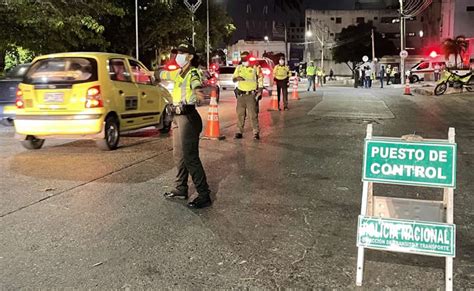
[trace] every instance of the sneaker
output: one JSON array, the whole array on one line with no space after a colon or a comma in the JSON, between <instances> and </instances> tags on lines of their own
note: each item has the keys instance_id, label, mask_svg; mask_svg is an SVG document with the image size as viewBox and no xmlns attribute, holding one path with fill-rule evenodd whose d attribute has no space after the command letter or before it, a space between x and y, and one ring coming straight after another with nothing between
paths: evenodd
<instances>
[{"instance_id":1,"label":"sneaker","mask_svg":"<svg viewBox=\"0 0 474 291\"><path fill-rule=\"evenodd\" d=\"M179 199L187 200L188 198L188 194L189 193L185 192L184 193L177 190L172 190L169 192L165 192L163 195L165 198L170 199L176 198Z\"/></svg>"},{"instance_id":2,"label":"sneaker","mask_svg":"<svg viewBox=\"0 0 474 291\"><path fill-rule=\"evenodd\" d=\"M244 136L240 133L236 133L234 137L236 139L242 139L243 137Z\"/></svg>"},{"instance_id":3,"label":"sneaker","mask_svg":"<svg viewBox=\"0 0 474 291\"><path fill-rule=\"evenodd\" d=\"M254 139L257 140L261 139L260 138L259 133L255 133L254 135Z\"/></svg>"}]
</instances>

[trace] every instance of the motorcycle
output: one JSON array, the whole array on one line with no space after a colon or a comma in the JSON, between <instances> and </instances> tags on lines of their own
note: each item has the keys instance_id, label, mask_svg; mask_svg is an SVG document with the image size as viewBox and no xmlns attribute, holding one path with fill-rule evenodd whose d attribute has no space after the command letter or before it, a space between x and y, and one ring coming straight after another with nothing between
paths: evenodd
<instances>
[{"instance_id":1,"label":"motorcycle","mask_svg":"<svg viewBox=\"0 0 474 291\"><path fill-rule=\"evenodd\" d=\"M469 92L474 92L474 85L472 81L472 71L464 75L458 75L448 70L445 70L443 76L438 82L437 86L435 87L434 94L437 96L441 95L445 93L450 83L452 83L454 87L461 88L465 88Z\"/></svg>"}]
</instances>

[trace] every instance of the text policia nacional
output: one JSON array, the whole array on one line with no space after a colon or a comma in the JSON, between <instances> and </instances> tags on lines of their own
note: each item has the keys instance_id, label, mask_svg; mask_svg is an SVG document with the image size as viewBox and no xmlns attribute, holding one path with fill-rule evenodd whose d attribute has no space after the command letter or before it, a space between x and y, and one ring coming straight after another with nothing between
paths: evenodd
<instances>
[{"instance_id":1,"label":"text policia nacional","mask_svg":"<svg viewBox=\"0 0 474 291\"><path fill-rule=\"evenodd\" d=\"M411 164L418 162L428 161L431 162L442 162L440 163L448 162L447 157L447 151L432 150L426 151L420 149L388 147L372 147L370 154L371 158L379 159L402 160L412 161ZM370 166L370 172L376 175L381 174L388 176L403 176L425 178L434 178L442 180L446 180L446 176L441 167L436 167L420 165L410 165L382 163L373 162Z\"/></svg>"}]
</instances>

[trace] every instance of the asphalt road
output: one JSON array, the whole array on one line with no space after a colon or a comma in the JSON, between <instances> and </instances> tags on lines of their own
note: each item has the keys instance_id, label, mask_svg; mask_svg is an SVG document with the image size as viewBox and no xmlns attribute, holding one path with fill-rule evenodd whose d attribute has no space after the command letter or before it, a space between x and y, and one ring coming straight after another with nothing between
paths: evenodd
<instances>
[{"instance_id":1,"label":"asphalt road","mask_svg":"<svg viewBox=\"0 0 474 291\"><path fill-rule=\"evenodd\" d=\"M262 140L254 142L249 127L242 140L235 140L235 99L230 92L223 93L219 108L222 133L228 137L223 141L201 141L201 154L215 202L211 208L195 211L188 209L184 203L164 200L161 193L172 188L174 175L171 140L168 135L162 136L152 128L122 136L120 149L112 152L101 152L92 141L48 141L40 151L27 151L15 140L12 128L0 127L0 283L0 289L36 288L123 289L152 288L223 289L244 287L265 288L355 288L357 217L360 211L363 144L367 123L373 123L375 135L396 137L414 132L427 138L447 138L448 127L455 127L458 146L457 185L454 210L457 235L454 288L474 288L473 183L471 165L474 161L474 95L452 95L440 97L401 95L404 89L357 89L341 87L326 87L314 93L300 92L300 101L291 101L288 112L268 112L269 98L263 99L260 118ZM431 289L444 287L444 260L440 258L368 250L366 254L364 288ZM441 191L419 187L377 186L374 191L389 196L441 198ZM199 108L205 122L207 105Z\"/></svg>"}]
</instances>

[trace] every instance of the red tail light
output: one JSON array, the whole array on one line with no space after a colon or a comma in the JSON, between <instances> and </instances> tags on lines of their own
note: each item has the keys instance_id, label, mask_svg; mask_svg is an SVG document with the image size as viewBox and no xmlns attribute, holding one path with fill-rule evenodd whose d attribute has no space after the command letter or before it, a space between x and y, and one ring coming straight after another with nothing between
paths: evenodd
<instances>
[{"instance_id":1,"label":"red tail light","mask_svg":"<svg viewBox=\"0 0 474 291\"><path fill-rule=\"evenodd\" d=\"M24 107L23 92L21 91L22 90L18 88L16 92L16 99L15 103L17 108L20 109L24 109Z\"/></svg>"},{"instance_id":2,"label":"red tail light","mask_svg":"<svg viewBox=\"0 0 474 291\"><path fill-rule=\"evenodd\" d=\"M270 75L271 72L270 69L266 68L262 68L262 70L263 74L268 75Z\"/></svg>"},{"instance_id":3,"label":"red tail light","mask_svg":"<svg viewBox=\"0 0 474 291\"><path fill-rule=\"evenodd\" d=\"M212 77L214 78L212 78L209 80L210 84L216 84L216 78Z\"/></svg>"},{"instance_id":4,"label":"red tail light","mask_svg":"<svg viewBox=\"0 0 474 291\"><path fill-rule=\"evenodd\" d=\"M216 79L219 77L218 73L215 73L214 76L215 80Z\"/></svg>"},{"instance_id":5,"label":"red tail light","mask_svg":"<svg viewBox=\"0 0 474 291\"><path fill-rule=\"evenodd\" d=\"M100 86L96 86L89 88L87 91L85 107L88 108L96 108L103 107L103 101L101 97L101 95Z\"/></svg>"}]
</instances>

